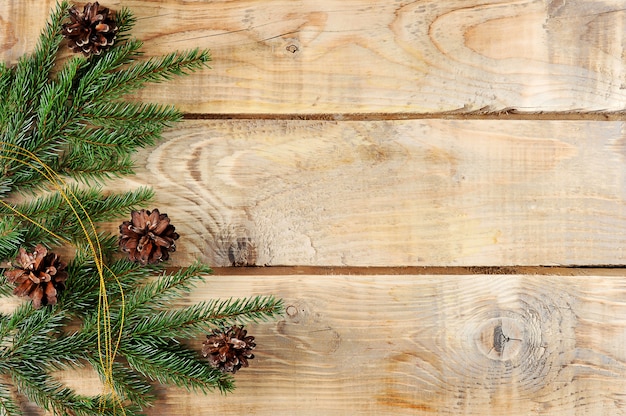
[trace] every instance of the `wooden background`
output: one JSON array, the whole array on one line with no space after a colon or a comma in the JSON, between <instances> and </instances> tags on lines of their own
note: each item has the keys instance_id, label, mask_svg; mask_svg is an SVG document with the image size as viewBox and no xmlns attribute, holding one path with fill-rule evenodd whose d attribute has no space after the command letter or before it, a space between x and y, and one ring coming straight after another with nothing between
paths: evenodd
<instances>
[{"instance_id":1,"label":"wooden background","mask_svg":"<svg viewBox=\"0 0 626 416\"><path fill-rule=\"evenodd\" d=\"M216 267L216 273L187 300L275 293L286 300L286 315L277 321L250 327L259 344L253 365L237 374L238 389L231 395L200 396L169 388L148 415L557 415L626 415L626 201L625 68L626 14L623 0L135 0L100 2L114 10L126 5L139 19L133 34L144 41L146 57L193 47L212 49L212 69L144 90L136 99L178 105L187 119L166 133L165 141L138 154L138 175L109 185L112 191L150 185L158 192L155 206L168 213L182 236L171 264L181 266L198 257ZM5 0L0 3L0 58L12 62L32 49L53 2L49 0ZM72 385L97 392L100 388L94 375L84 372L62 375Z\"/></svg>"}]
</instances>

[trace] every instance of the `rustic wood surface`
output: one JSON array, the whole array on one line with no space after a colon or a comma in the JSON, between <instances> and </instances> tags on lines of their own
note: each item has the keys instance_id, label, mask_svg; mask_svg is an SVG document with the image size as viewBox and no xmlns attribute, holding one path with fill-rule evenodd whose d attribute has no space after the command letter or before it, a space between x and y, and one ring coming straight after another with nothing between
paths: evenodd
<instances>
[{"instance_id":1,"label":"rustic wood surface","mask_svg":"<svg viewBox=\"0 0 626 416\"><path fill-rule=\"evenodd\" d=\"M133 35L145 41L145 57L193 47L212 49L212 69L145 89L136 99L175 104L191 118L168 132L162 144L137 154L137 175L109 185L111 191L151 185L158 195L154 205L167 212L182 235L171 266L182 266L199 257L213 266L292 265L287 268L230 268L207 280L185 302L272 293L285 299L288 313L278 321L250 326L259 346L251 367L237 374L238 389L232 395L197 395L169 388L148 415L498 415L603 416L626 415L626 275L623 269L589 271L587 265L624 266L626 262L626 137L624 133L626 13L623 0L345 0L341 1L283 0L120 0L101 3L116 10L125 5L139 18ZM0 2L0 59L11 62L32 50L54 0L8 0ZM65 372L58 375L83 392L100 393L101 387L93 373ZM19 301L0 303L1 312L10 311ZM42 414L26 404L26 415ZM572 269L537 266L586 266Z\"/></svg>"},{"instance_id":2,"label":"rustic wood surface","mask_svg":"<svg viewBox=\"0 0 626 416\"><path fill-rule=\"evenodd\" d=\"M172 262L183 266L199 257L215 267L231 265L403 266L604 265L620 265L626 262L626 197L625 146L622 122L556 121L428 120L361 122L258 120L187 121L168 133L164 143L139 155L137 175L109 187L118 190L151 185L158 196L153 205L168 213L181 235Z\"/></svg>"},{"instance_id":3,"label":"rustic wood surface","mask_svg":"<svg viewBox=\"0 0 626 416\"><path fill-rule=\"evenodd\" d=\"M203 113L412 113L515 109L521 111L622 111L626 101L624 51L626 18L622 1L502 0L345 0L341 1L237 0L209 1L149 0L107 1L110 8L129 7L139 19L133 34L144 41L146 56L152 56L178 49L198 47L211 48L214 58L213 69L146 90L138 97L151 101L175 103L188 113ZM53 0L0 1L0 59L12 61L33 48Z\"/></svg>"},{"instance_id":4,"label":"rustic wood surface","mask_svg":"<svg viewBox=\"0 0 626 416\"><path fill-rule=\"evenodd\" d=\"M287 315L277 322L252 325L250 331L257 339L256 357L248 368L236 373L237 389L234 394L201 396L170 388L148 415L330 415L525 415L624 415L626 383L626 276L613 275L563 276L478 275L474 276L385 275L365 276L213 276L189 298L188 303L212 298L273 293L286 299ZM65 379L81 388L89 388L90 380L65 373ZM97 390L96 379L90 388Z\"/></svg>"}]
</instances>

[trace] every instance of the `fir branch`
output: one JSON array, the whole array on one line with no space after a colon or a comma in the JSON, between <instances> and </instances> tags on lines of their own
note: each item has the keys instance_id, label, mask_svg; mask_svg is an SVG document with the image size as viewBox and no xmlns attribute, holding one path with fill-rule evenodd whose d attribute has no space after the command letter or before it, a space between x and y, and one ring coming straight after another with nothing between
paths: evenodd
<instances>
[{"instance_id":1,"label":"fir branch","mask_svg":"<svg viewBox=\"0 0 626 416\"><path fill-rule=\"evenodd\" d=\"M92 257L84 250L68 266L68 284L72 289L71 293L61 293L59 300L59 305L73 315L84 318L83 331L96 331L98 322L96 306L100 295L100 288L99 275ZM145 280L147 275L155 268L147 268L135 263L124 260L108 263L108 268L104 274L105 282L110 303L121 302L119 284L124 292L132 291ZM119 308L111 311L114 316L120 316ZM109 253L105 247L105 253Z\"/></svg>"},{"instance_id":2,"label":"fir branch","mask_svg":"<svg viewBox=\"0 0 626 416\"><path fill-rule=\"evenodd\" d=\"M116 194L111 194L99 199L95 198L83 201L83 205L93 221L97 222L114 220L119 218L121 213L126 216L128 212L136 209L152 200L154 196L154 192L152 188L145 187L141 187L134 190Z\"/></svg>"},{"instance_id":3,"label":"fir branch","mask_svg":"<svg viewBox=\"0 0 626 416\"><path fill-rule=\"evenodd\" d=\"M79 223L109 221L143 204L154 195L146 188L120 194L106 194L96 186L109 178L129 174L133 169L132 153L159 140L164 129L181 119L181 113L172 106L121 101L122 97L152 82L160 82L207 67L210 58L209 51L195 49L140 61L142 42L128 36L135 19L127 8L117 13L118 37L114 46L100 55L87 58L80 56L65 60L53 78L51 74L61 40L61 23L70 5L64 1L53 11L33 53L20 59L14 68L0 62L0 94L7 99L0 105L0 198L9 197L14 192L45 190L24 203L10 204L2 200L0 207L0 259L12 259L20 246L53 245L70 242L77 250L67 269L66 290L59 292L56 305L36 309L27 301L8 314L0 314L0 375L12 380L19 393L43 408L56 414L70 415L117 414L122 405L126 415L133 416L153 401L152 380L206 393L215 389L225 392L233 389L233 376L221 372L179 341L183 337L194 336L213 327L234 323L264 321L282 312L282 301L267 296L211 301L171 310L171 303L190 291L211 269L199 263L172 273L165 273L163 264L144 266L124 260L114 261L118 238L87 226L87 231ZM84 397L57 381L50 374L52 370L83 366L86 361L97 369L103 382L114 389L115 395ZM0 383L0 414L20 414L19 406L11 397L9 387ZM123 334L116 358L101 350L103 323L109 332L107 341ZM75 178L81 184L58 190L57 175ZM11 295L13 288L4 275L0 275L0 297ZM112 372L102 367L101 354L113 362ZM70 320L81 327L66 334ZM89 243L98 243L95 256Z\"/></svg>"},{"instance_id":4,"label":"fir branch","mask_svg":"<svg viewBox=\"0 0 626 416\"><path fill-rule=\"evenodd\" d=\"M161 339L153 337L149 339L141 339L136 337L131 340L124 338L119 352L128 360L130 366L148 378L158 381L163 384L171 384L196 392L208 393L216 387L223 392L231 391L234 387L232 377L210 366L208 362L200 359L196 353L178 344L164 344Z\"/></svg>"},{"instance_id":5,"label":"fir branch","mask_svg":"<svg viewBox=\"0 0 626 416\"><path fill-rule=\"evenodd\" d=\"M12 218L4 217L0 215L0 259L13 259L17 253L20 246L24 243L26 231L16 219Z\"/></svg>"},{"instance_id":6,"label":"fir branch","mask_svg":"<svg viewBox=\"0 0 626 416\"><path fill-rule=\"evenodd\" d=\"M283 302L271 296L256 296L246 299L215 300L196 304L183 309L161 311L139 319L131 319L124 331L134 335L149 335L175 338L182 337L189 338L194 337L215 327L221 327L232 324L265 321L283 313Z\"/></svg>"},{"instance_id":7,"label":"fir branch","mask_svg":"<svg viewBox=\"0 0 626 416\"><path fill-rule=\"evenodd\" d=\"M75 115L77 112L68 106L68 102L71 98L73 82L80 68L86 65L87 61L84 57L79 56L71 59L65 64L57 76L56 80L50 82L44 90L37 113L38 121L36 133L40 135L40 139L37 147L30 150L34 153L38 153L39 149L49 149L48 146L54 145L54 155L57 156L61 148L65 145L66 141L62 126L66 125Z\"/></svg>"},{"instance_id":8,"label":"fir branch","mask_svg":"<svg viewBox=\"0 0 626 416\"><path fill-rule=\"evenodd\" d=\"M5 62L0 62L0 94L5 97L8 93L14 76L13 69L7 66Z\"/></svg>"},{"instance_id":9,"label":"fir branch","mask_svg":"<svg viewBox=\"0 0 626 416\"><path fill-rule=\"evenodd\" d=\"M284 305L282 299L277 299L272 296L256 296L248 299L242 298L233 298L221 301L215 301L215 305L212 311L204 318L211 321L217 326L221 326L251 322L255 323L269 320L283 314L284 310Z\"/></svg>"},{"instance_id":10,"label":"fir branch","mask_svg":"<svg viewBox=\"0 0 626 416\"><path fill-rule=\"evenodd\" d=\"M101 396L85 397L77 394L72 390L66 387L46 373L42 373L40 368L29 362L24 362L21 368L12 371L13 380L19 388L21 392L43 409L62 415L91 416L95 414L112 416L119 415L119 404L109 396ZM127 416L138 415L141 409L134 405L127 405L123 407Z\"/></svg>"},{"instance_id":11,"label":"fir branch","mask_svg":"<svg viewBox=\"0 0 626 416\"><path fill-rule=\"evenodd\" d=\"M86 158L78 152L71 152L66 155L62 163L61 172L66 175L85 184L100 184L108 180L134 174L134 163L128 154L122 156L114 155L109 155L108 157L95 160L92 158Z\"/></svg>"},{"instance_id":12,"label":"fir branch","mask_svg":"<svg viewBox=\"0 0 626 416\"><path fill-rule=\"evenodd\" d=\"M157 126L168 127L173 123L182 119L182 114L173 106L165 106L157 104L150 104L119 101L102 103L96 103L86 106L83 115L90 120L90 122L100 126L112 128L119 128L119 126L124 126L131 121L145 127L156 124Z\"/></svg>"},{"instance_id":13,"label":"fir branch","mask_svg":"<svg viewBox=\"0 0 626 416\"><path fill-rule=\"evenodd\" d=\"M49 354L48 347L50 340L49 335L55 333L62 327L65 317L63 312L51 313L45 309L34 309L30 303L24 303L12 314L12 318L8 323L10 329L19 329L13 337L12 346L9 353L10 357L26 357L39 354L45 356Z\"/></svg>"},{"instance_id":14,"label":"fir branch","mask_svg":"<svg viewBox=\"0 0 626 416\"><path fill-rule=\"evenodd\" d=\"M121 71L112 72L109 76L103 77L101 86L109 99L115 100L145 86L149 82L157 83L166 81L171 79L175 76L185 75L208 66L208 63L211 59L209 52L205 50L194 49L186 52L174 52L162 57L153 58L147 61L134 64ZM96 101L103 96L93 94L90 99Z\"/></svg>"},{"instance_id":15,"label":"fir branch","mask_svg":"<svg viewBox=\"0 0 626 416\"><path fill-rule=\"evenodd\" d=\"M125 123L116 125L115 128L84 128L76 132L69 133L71 147L74 153L83 155L86 159L93 160L99 157L114 155L123 155L128 153L129 149L135 150L137 148L149 145L153 145L156 139L160 137L164 124L144 123L139 119L136 124L134 121L132 126L128 126L129 120ZM168 123L170 119L163 122Z\"/></svg>"},{"instance_id":16,"label":"fir branch","mask_svg":"<svg viewBox=\"0 0 626 416\"><path fill-rule=\"evenodd\" d=\"M84 232L77 220L76 215L60 192L54 192L28 201L12 208L33 221L28 221L17 215L12 210L5 206L0 206L0 218L9 219L8 223L13 223L13 231L4 229L0 223L0 253L12 254L16 252L15 246L26 245L34 245L41 243L52 245L59 245L65 242L58 240L44 229L33 223L44 225L48 230L55 230L55 234L64 236L69 240L76 243L85 240ZM94 222L108 221L119 218L120 212L124 213L136 208L152 199L154 194L152 189L144 187L118 194L103 195L102 190L95 187L84 189L75 186L71 186L64 190L64 194L69 195L75 207L82 206L89 214L89 218ZM3 238L3 231L17 238L18 229L21 236L12 241L19 241L19 245L13 244L10 238ZM87 225L87 218L82 210L78 208L79 218Z\"/></svg>"},{"instance_id":17,"label":"fir branch","mask_svg":"<svg viewBox=\"0 0 626 416\"><path fill-rule=\"evenodd\" d=\"M14 77L14 70L8 67L4 62L0 62L0 96L5 97L9 94ZM0 131L3 133L0 137L4 142L6 139L4 133L9 115L8 106L2 105L0 108Z\"/></svg>"},{"instance_id":18,"label":"fir branch","mask_svg":"<svg viewBox=\"0 0 626 416\"><path fill-rule=\"evenodd\" d=\"M0 298L5 297L11 296L13 293L13 289L9 283L4 275L0 275ZM1 338L1 333L0 335L0 340Z\"/></svg>"},{"instance_id":19,"label":"fir branch","mask_svg":"<svg viewBox=\"0 0 626 416\"><path fill-rule=\"evenodd\" d=\"M57 3L56 7L52 12L50 17L40 36L37 46L32 54L33 60L33 65L34 69L39 70L38 78L37 80L41 82L48 78L50 72L56 60L56 55L63 37L60 32L62 20L64 20L69 9L69 4L66 0L60 3Z\"/></svg>"},{"instance_id":20,"label":"fir branch","mask_svg":"<svg viewBox=\"0 0 626 416\"><path fill-rule=\"evenodd\" d=\"M0 178L0 199L4 198L6 196L11 192L13 183L12 182L12 181L7 178ZM2 165L0 161L0 170ZM0 144L0 148L2 147Z\"/></svg>"},{"instance_id":21,"label":"fir branch","mask_svg":"<svg viewBox=\"0 0 626 416\"><path fill-rule=\"evenodd\" d=\"M130 65L140 54L141 41L122 37L112 49L99 56L88 59L77 57L66 62L54 80L49 80L49 73L54 62L61 38L59 25L69 5L64 2L58 5L40 39L39 45L31 56L22 58L14 71L3 65L0 69L0 90L7 89L8 99L0 111L0 123L3 141L10 145L0 146L1 168L5 175L3 184L10 188L16 183L22 191L37 188L44 181L41 163L19 154L11 144L20 146L36 154L42 162L54 170L87 183L91 180L98 182L132 173L132 162L129 155L138 148L152 144L161 137L162 129L181 119L181 115L174 108L149 104L137 105L118 102L111 104L115 99L144 86L146 82L159 82L200 69L210 60L208 51L196 50L173 54ZM130 29L135 20L125 8L118 15L122 31ZM93 129L100 124L104 129Z\"/></svg>"},{"instance_id":22,"label":"fir branch","mask_svg":"<svg viewBox=\"0 0 626 416\"><path fill-rule=\"evenodd\" d=\"M117 40L118 44L122 42L128 38L130 30L133 28L137 20L128 8L124 7L116 13L115 18L118 28Z\"/></svg>"},{"instance_id":23,"label":"fir branch","mask_svg":"<svg viewBox=\"0 0 626 416\"><path fill-rule=\"evenodd\" d=\"M163 274L160 278L141 287L134 291L127 293L126 310L128 315L158 308L170 306L170 302L181 297L184 293L188 293L194 286L196 282L203 279L201 274L208 274L213 271L207 266L200 263L194 263L193 265L170 274Z\"/></svg>"},{"instance_id":24,"label":"fir branch","mask_svg":"<svg viewBox=\"0 0 626 416\"><path fill-rule=\"evenodd\" d=\"M109 96L107 89L108 81L123 65L131 62L140 55L139 50L143 44L140 40L132 39L122 43L119 43L109 51L92 60L91 65L79 73L79 77L75 95L74 107L81 108L88 103L111 100L120 96Z\"/></svg>"},{"instance_id":25,"label":"fir branch","mask_svg":"<svg viewBox=\"0 0 626 416\"><path fill-rule=\"evenodd\" d=\"M41 371L40 367L35 365L30 361L24 361L19 368L14 368L11 373L13 381L18 387L21 393L23 394L42 408L48 411L54 411L61 413L74 399L71 389L64 387L60 383Z\"/></svg>"},{"instance_id":26,"label":"fir branch","mask_svg":"<svg viewBox=\"0 0 626 416\"><path fill-rule=\"evenodd\" d=\"M153 393L153 388L149 383L136 372L119 362L114 362L112 375L113 387L118 396L123 400L127 400L142 408L149 406L156 398ZM98 373L103 384L106 379L99 361L95 357L91 356L87 358L89 362Z\"/></svg>"},{"instance_id":27,"label":"fir branch","mask_svg":"<svg viewBox=\"0 0 626 416\"><path fill-rule=\"evenodd\" d=\"M36 47L30 56L20 58L16 68L16 76L20 89L15 83L10 95L9 105L17 107L22 113L29 113L33 111L37 102L36 98L40 95L45 86L52 68L56 60L56 54L62 39L60 31L61 23L64 18L69 7L68 2L62 1L51 14L50 18L42 32Z\"/></svg>"},{"instance_id":28,"label":"fir branch","mask_svg":"<svg viewBox=\"0 0 626 416\"><path fill-rule=\"evenodd\" d=\"M43 31L34 52L30 56L20 58L15 70L15 78L8 96L8 100L4 106L6 111L10 114L6 128L7 135L4 139L16 144L24 145L29 148L29 133L32 127L33 115L39 103L38 99L46 86L50 71L55 62L57 53L62 37L60 31L61 23L70 5L65 1L57 5Z\"/></svg>"},{"instance_id":29,"label":"fir branch","mask_svg":"<svg viewBox=\"0 0 626 416\"><path fill-rule=\"evenodd\" d=\"M173 52L162 57L154 58L131 67L126 71L121 79L125 87L134 89L139 88L148 82L152 82L157 83L173 79L174 76L186 75L193 71L205 68L211 60L210 54L207 50L194 49L182 52Z\"/></svg>"},{"instance_id":30,"label":"fir branch","mask_svg":"<svg viewBox=\"0 0 626 416\"><path fill-rule=\"evenodd\" d=\"M3 383L0 383L0 415L5 416L19 416L23 415L23 414L18 404L14 399L11 393L9 386Z\"/></svg>"},{"instance_id":31,"label":"fir branch","mask_svg":"<svg viewBox=\"0 0 626 416\"><path fill-rule=\"evenodd\" d=\"M154 196L154 192L151 188L141 187L134 190L116 194L104 195L101 189L94 187L86 188L80 188L76 185L72 185L62 191L67 195L84 207L92 221L96 222L113 220L120 217L120 212L125 213L151 200ZM70 218L73 212L60 192L54 192L14 206L19 212L35 220L41 220L49 218L52 213L59 223L54 223L54 227L62 227L65 222L75 221L75 218ZM0 214L10 215L12 211L5 208L0 208Z\"/></svg>"},{"instance_id":32,"label":"fir branch","mask_svg":"<svg viewBox=\"0 0 626 416\"><path fill-rule=\"evenodd\" d=\"M118 252L118 236L110 234L106 232L100 232L97 237L97 241L102 250L103 258L107 259L111 259L114 253ZM93 254L91 247L87 242L82 242L75 246L76 251L72 262L70 262L70 267L74 264L83 265L88 263L91 267L95 267L94 263ZM78 276L79 279L83 280L83 277ZM145 190L151 191L150 187Z\"/></svg>"},{"instance_id":33,"label":"fir branch","mask_svg":"<svg viewBox=\"0 0 626 416\"><path fill-rule=\"evenodd\" d=\"M9 326L9 322L11 318L11 314L0 313L0 346L2 346L2 342L3 336L7 335L10 330ZM2 284L6 283L6 278L5 280L4 276L0 276L0 284Z\"/></svg>"}]
</instances>

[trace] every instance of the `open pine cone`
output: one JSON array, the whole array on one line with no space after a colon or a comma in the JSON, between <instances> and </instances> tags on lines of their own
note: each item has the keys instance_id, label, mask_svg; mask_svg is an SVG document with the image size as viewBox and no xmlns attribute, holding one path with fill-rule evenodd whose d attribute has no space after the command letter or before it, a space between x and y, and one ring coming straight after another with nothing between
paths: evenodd
<instances>
[{"instance_id":1,"label":"open pine cone","mask_svg":"<svg viewBox=\"0 0 626 416\"><path fill-rule=\"evenodd\" d=\"M14 294L20 296L29 296L32 300L34 307L39 308L43 305L53 305L57 303L57 295L59 291L65 289L65 282L68 276L65 263L61 262L58 256L53 252L48 253L47 249L42 245L37 245L32 253L27 253L24 248L20 248L18 255L13 265L14 269L5 271L5 275L8 281L17 285L14 290Z\"/></svg>"},{"instance_id":2,"label":"open pine cone","mask_svg":"<svg viewBox=\"0 0 626 416\"><path fill-rule=\"evenodd\" d=\"M202 355L209 358L209 363L214 367L219 369L223 372L230 372L234 373L242 367L248 367L248 360L254 358L252 351L256 346L253 336L247 336L247 331L242 327L233 326L227 330L217 329L212 332L203 343Z\"/></svg>"},{"instance_id":3,"label":"open pine cone","mask_svg":"<svg viewBox=\"0 0 626 416\"><path fill-rule=\"evenodd\" d=\"M69 10L69 14L70 22L63 24L62 29L63 36L68 39L68 46L75 52L81 52L87 56L94 54L98 55L104 50L108 49L114 42L118 28L116 22L114 21L115 13L106 8L100 7L98 2L85 4L82 14L73 5Z\"/></svg>"},{"instance_id":4,"label":"open pine cone","mask_svg":"<svg viewBox=\"0 0 626 416\"><path fill-rule=\"evenodd\" d=\"M155 263L169 259L169 253L176 250L175 241L180 237L175 231L175 227L170 224L170 220L166 213L161 214L157 208L151 211L143 209L140 211L131 211L131 221L125 221L119 226L120 232L119 245L122 250L128 253L131 261L138 262L142 264Z\"/></svg>"}]
</instances>

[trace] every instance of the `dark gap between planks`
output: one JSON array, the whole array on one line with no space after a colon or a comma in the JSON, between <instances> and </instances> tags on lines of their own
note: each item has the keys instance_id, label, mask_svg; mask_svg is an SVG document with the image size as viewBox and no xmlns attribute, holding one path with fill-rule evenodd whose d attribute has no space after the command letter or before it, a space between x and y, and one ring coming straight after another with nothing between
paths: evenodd
<instances>
[{"instance_id":1,"label":"dark gap between planks","mask_svg":"<svg viewBox=\"0 0 626 416\"><path fill-rule=\"evenodd\" d=\"M626 111L614 112L561 112L557 113L539 112L520 112L514 109L505 109L498 111L487 111L479 110L472 112L463 112L457 111L437 113L359 113L315 114L239 113L226 114L196 113L188 113L183 116L184 120L283 120L340 121L370 121L403 120L438 119L447 120L521 120L544 121L622 121L626 120Z\"/></svg>"},{"instance_id":2,"label":"dark gap between planks","mask_svg":"<svg viewBox=\"0 0 626 416\"><path fill-rule=\"evenodd\" d=\"M626 266L580 266L574 267L552 266L497 266L463 267L456 266L448 267L420 267L416 266L408 267L344 267L322 266L253 266L251 267L217 267L213 269L215 275L351 275L547 275L570 276L626 276Z\"/></svg>"}]
</instances>

